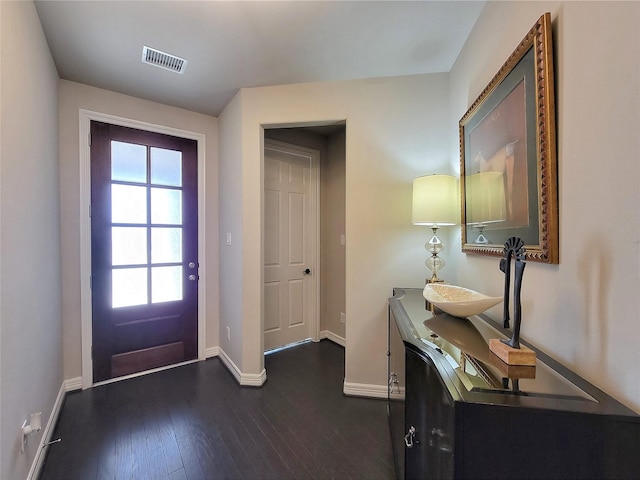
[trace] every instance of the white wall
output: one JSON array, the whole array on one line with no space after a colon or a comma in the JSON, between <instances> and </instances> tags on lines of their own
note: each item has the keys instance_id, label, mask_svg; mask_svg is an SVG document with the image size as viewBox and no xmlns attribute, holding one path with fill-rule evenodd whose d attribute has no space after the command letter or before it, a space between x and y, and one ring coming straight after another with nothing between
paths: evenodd
<instances>
[{"instance_id":1,"label":"white wall","mask_svg":"<svg viewBox=\"0 0 640 480\"><path fill-rule=\"evenodd\" d=\"M0 87L1 118L0 165L0 364L1 389L0 396L0 479L18 479L26 477L36 455L42 432L31 436L24 455L20 453L20 426L31 413L42 412L42 425L46 425L63 381L62 362L60 267L59 185L58 168L57 75L33 2L0 2L0 9Z\"/></svg>"},{"instance_id":2,"label":"white wall","mask_svg":"<svg viewBox=\"0 0 640 480\"><path fill-rule=\"evenodd\" d=\"M244 244L242 232L242 187L242 157L243 151L241 121L242 91L227 106L219 119L220 151L219 189L220 273L220 305L219 344L223 354L227 354L239 369L243 371L242 349L243 341L242 318L244 314L243 291L242 253ZM231 234L231 245L226 244L226 235ZM230 337L227 341L227 327L230 332Z\"/></svg>"},{"instance_id":3,"label":"white wall","mask_svg":"<svg viewBox=\"0 0 640 480\"><path fill-rule=\"evenodd\" d=\"M221 314L221 330L228 321L235 330L241 329L243 337L234 344L233 361L249 374L258 374L263 368L261 321L262 311L261 204L262 125L285 125L346 119L346 383L352 387L386 394L386 362L387 300L394 286L418 286L424 283L426 253L423 248L427 232L411 225L411 185L414 177L432 172L451 173L450 143L458 140L447 128L448 110L448 74L435 74L383 79L243 89L221 116L221 144L229 142L230 148L221 150L220 163L221 181L232 180L234 187L223 187L228 197L225 201L234 205L233 215L221 214L221 232L232 231L243 238L238 255L233 253L233 260L221 260L221 276L236 299L242 294L242 307L229 305ZM221 258L227 249L221 246Z\"/></svg>"},{"instance_id":4,"label":"white wall","mask_svg":"<svg viewBox=\"0 0 640 480\"><path fill-rule=\"evenodd\" d=\"M340 323L340 313L346 310L345 293L345 246L341 245L340 236L345 234L345 197L346 133L344 129L342 131L332 135L327 140L328 146L326 155L321 164L321 265L321 331L330 332L340 338L346 338L346 324Z\"/></svg>"},{"instance_id":5,"label":"white wall","mask_svg":"<svg viewBox=\"0 0 640 480\"><path fill-rule=\"evenodd\" d=\"M551 11L555 49L560 235L560 265L547 265L528 262L524 276L522 293L523 317L522 335L537 346L636 411L640 412L640 323L637 318L640 307L640 134L640 2L496 2L488 3L451 72L451 107L455 122L461 117L543 12ZM504 279L495 258L464 255L458 251L450 263L459 284L490 294L501 295Z\"/></svg>"},{"instance_id":6,"label":"white wall","mask_svg":"<svg viewBox=\"0 0 640 480\"><path fill-rule=\"evenodd\" d=\"M83 109L161 126L174 128L205 135L206 153L205 171L206 191L205 207L206 239L206 260L205 271L201 276L206 275L206 321L206 348L218 346L218 235L218 135L216 118L68 81L60 80L59 87L60 158L62 249L63 336L64 348L64 373L66 380L82 376L81 347L80 249L80 181L79 110Z\"/></svg>"}]
</instances>

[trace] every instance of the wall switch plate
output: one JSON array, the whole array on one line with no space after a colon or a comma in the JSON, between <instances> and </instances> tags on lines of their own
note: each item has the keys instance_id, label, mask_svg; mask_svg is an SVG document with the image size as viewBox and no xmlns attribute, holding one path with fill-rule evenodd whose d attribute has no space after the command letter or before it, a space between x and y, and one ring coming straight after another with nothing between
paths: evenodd
<instances>
[{"instance_id":1,"label":"wall switch plate","mask_svg":"<svg viewBox=\"0 0 640 480\"><path fill-rule=\"evenodd\" d=\"M344 312L341 312L340 315L340 323L345 324L346 322L346 316Z\"/></svg>"},{"instance_id":2,"label":"wall switch plate","mask_svg":"<svg viewBox=\"0 0 640 480\"><path fill-rule=\"evenodd\" d=\"M230 327L227 326L226 328L227 340L230 340Z\"/></svg>"},{"instance_id":3,"label":"wall switch plate","mask_svg":"<svg viewBox=\"0 0 640 480\"><path fill-rule=\"evenodd\" d=\"M346 238L344 234L341 234L340 237L340 245L344 246L346 243Z\"/></svg>"},{"instance_id":4,"label":"wall switch plate","mask_svg":"<svg viewBox=\"0 0 640 480\"><path fill-rule=\"evenodd\" d=\"M229 246L232 244L231 235L231 233L227 233L226 236L226 245Z\"/></svg>"}]
</instances>

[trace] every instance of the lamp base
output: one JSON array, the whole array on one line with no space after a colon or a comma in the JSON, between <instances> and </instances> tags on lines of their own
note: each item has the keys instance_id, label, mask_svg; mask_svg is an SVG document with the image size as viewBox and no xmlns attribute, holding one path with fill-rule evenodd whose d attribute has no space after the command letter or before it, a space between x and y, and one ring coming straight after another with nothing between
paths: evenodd
<instances>
[{"instance_id":1,"label":"lamp base","mask_svg":"<svg viewBox=\"0 0 640 480\"><path fill-rule=\"evenodd\" d=\"M486 236L485 237L483 233L480 233L473 243L476 244L480 244L485 245L489 243L489 241Z\"/></svg>"}]
</instances>

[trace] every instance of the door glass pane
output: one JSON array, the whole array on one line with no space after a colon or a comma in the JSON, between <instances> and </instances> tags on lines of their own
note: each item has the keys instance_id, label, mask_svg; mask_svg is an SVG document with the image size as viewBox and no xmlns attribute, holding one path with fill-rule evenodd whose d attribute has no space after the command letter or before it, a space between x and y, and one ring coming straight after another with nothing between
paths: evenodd
<instances>
[{"instance_id":1,"label":"door glass pane","mask_svg":"<svg viewBox=\"0 0 640 480\"><path fill-rule=\"evenodd\" d=\"M138 305L143 305L148 303L147 296L147 268L127 268L123 269L112 269L112 307L114 308Z\"/></svg>"},{"instance_id":2,"label":"door glass pane","mask_svg":"<svg viewBox=\"0 0 640 480\"><path fill-rule=\"evenodd\" d=\"M112 227L112 265L122 265L143 264L147 264L147 229L144 227Z\"/></svg>"},{"instance_id":3,"label":"door glass pane","mask_svg":"<svg viewBox=\"0 0 640 480\"><path fill-rule=\"evenodd\" d=\"M151 262L156 264L159 263L171 263L182 262L182 228L152 228L151 233Z\"/></svg>"},{"instance_id":4,"label":"door glass pane","mask_svg":"<svg viewBox=\"0 0 640 480\"><path fill-rule=\"evenodd\" d=\"M143 145L127 143L115 141L111 141L111 176L112 180L133 182L146 183L147 177L146 147Z\"/></svg>"},{"instance_id":5,"label":"door glass pane","mask_svg":"<svg viewBox=\"0 0 640 480\"><path fill-rule=\"evenodd\" d=\"M182 186L182 152L153 147L151 147L151 184L173 186Z\"/></svg>"},{"instance_id":6,"label":"door glass pane","mask_svg":"<svg viewBox=\"0 0 640 480\"><path fill-rule=\"evenodd\" d=\"M182 222L182 192L179 190L160 188L151 188L151 222L155 224L161 224L180 225Z\"/></svg>"},{"instance_id":7,"label":"door glass pane","mask_svg":"<svg viewBox=\"0 0 640 480\"><path fill-rule=\"evenodd\" d=\"M147 204L146 187L140 186L135 186L115 184L111 185L112 201L112 223L131 223L144 224L147 220Z\"/></svg>"},{"instance_id":8,"label":"door glass pane","mask_svg":"<svg viewBox=\"0 0 640 480\"><path fill-rule=\"evenodd\" d=\"M172 301L182 300L182 266L170 266L168 267L152 267L152 303L158 303Z\"/></svg>"}]
</instances>

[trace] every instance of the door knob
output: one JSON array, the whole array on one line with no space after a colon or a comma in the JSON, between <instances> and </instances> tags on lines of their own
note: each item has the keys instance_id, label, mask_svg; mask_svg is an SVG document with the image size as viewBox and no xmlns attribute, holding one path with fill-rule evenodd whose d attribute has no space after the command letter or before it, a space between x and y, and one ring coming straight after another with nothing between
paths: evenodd
<instances>
[{"instance_id":1,"label":"door knob","mask_svg":"<svg viewBox=\"0 0 640 480\"><path fill-rule=\"evenodd\" d=\"M312 271L308 268L307 268L302 272L306 275L309 275L311 272Z\"/></svg>"}]
</instances>

